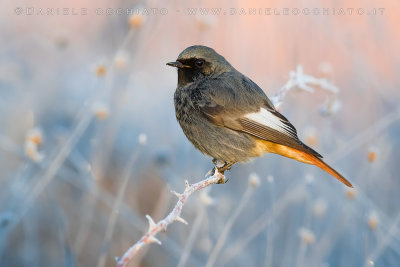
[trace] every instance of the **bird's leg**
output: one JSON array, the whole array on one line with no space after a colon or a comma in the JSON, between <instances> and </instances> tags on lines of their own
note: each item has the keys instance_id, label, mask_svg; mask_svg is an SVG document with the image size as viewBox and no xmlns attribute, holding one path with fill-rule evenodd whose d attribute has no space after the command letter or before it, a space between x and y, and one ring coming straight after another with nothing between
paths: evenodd
<instances>
[{"instance_id":1,"label":"bird's leg","mask_svg":"<svg viewBox=\"0 0 400 267\"><path fill-rule=\"evenodd\" d=\"M212 161L214 165L216 165L218 160L214 158L213 159Z\"/></svg>"}]
</instances>

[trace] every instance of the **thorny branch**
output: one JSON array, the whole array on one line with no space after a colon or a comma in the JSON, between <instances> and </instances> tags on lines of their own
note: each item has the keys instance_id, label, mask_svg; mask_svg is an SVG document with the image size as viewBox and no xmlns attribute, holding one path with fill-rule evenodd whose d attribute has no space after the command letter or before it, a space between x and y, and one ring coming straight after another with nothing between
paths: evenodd
<instances>
[{"instance_id":1,"label":"thorny branch","mask_svg":"<svg viewBox=\"0 0 400 267\"><path fill-rule=\"evenodd\" d=\"M156 238L156 235L162 230L166 231L168 225L176 221L186 224L188 223L180 216L184 205L191 194L208 186L225 181L225 176L217 171L216 167L214 174L199 182L194 184L189 184L188 181L185 181L186 188L182 194L172 191L178 198L178 201L172 211L163 219L156 223L154 221L149 215L145 215L149 222L149 229L142 237L142 238L130 247L121 258L116 257L117 263L117 267L125 267L133 258L141 248L151 243L156 243L161 244L161 241ZM327 99L320 111L325 115L329 115L335 113L340 107L340 103L337 98L339 88L332 84L327 80L323 78L317 78L304 74L302 66L298 65L296 71L291 71L289 81L270 99L277 108L279 108L283 102L284 97L291 91L297 89L312 93L315 91L315 87L327 93Z\"/></svg>"},{"instance_id":2,"label":"thorny branch","mask_svg":"<svg viewBox=\"0 0 400 267\"><path fill-rule=\"evenodd\" d=\"M216 167L214 174L199 182L194 184L189 184L189 182L185 180L185 189L182 194L172 191L178 198L176 205L168 216L156 223L154 221L149 215L145 215L149 222L149 228L147 232L142 236L142 238L129 248L121 258L116 258L117 262L117 267L125 267L127 264L136 254L142 247L151 243L156 243L161 244L161 241L154 237L162 230L166 231L168 225L176 221L183 222L181 223L187 224L187 222L181 217L181 213L184 205L191 194L197 191L209 186L209 185L223 182L225 179L224 175L218 172Z\"/></svg>"}]
</instances>

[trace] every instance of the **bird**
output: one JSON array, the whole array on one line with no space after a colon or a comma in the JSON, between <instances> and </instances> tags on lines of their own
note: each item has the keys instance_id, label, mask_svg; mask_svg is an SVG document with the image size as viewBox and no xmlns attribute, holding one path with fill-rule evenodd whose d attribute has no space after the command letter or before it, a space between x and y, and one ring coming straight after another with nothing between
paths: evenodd
<instances>
[{"instance_id":1,"label":"bird","mask_svg":"<svg viewBox=\"0 0 400 267\"><path fill-rule=\"evenodd\" d=\"M325 171L350 188L354 186L338 172L323 161L323 157L313 149L303 143L298 137L296 129L288 119L279 112L261 88L249 78L237 70L222 56L210 47L199 45L194 45L183 50L175 61L167 63L167 65L177 68L178 78L177 88L174 93L174 103L176 118L188 140L202 153L213 158L214 167L221 173L230 169L233 164L245 162L268 153L274 153L308 164L314 165Z\"/></svg>"}]
</instances>

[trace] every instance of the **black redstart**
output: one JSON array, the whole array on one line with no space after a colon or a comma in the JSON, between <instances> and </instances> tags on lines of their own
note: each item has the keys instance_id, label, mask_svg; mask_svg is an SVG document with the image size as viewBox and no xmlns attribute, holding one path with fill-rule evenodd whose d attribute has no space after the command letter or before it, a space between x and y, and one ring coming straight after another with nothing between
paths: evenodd
<instances>
[{"instance_id":1,"label":"black redstart","mask_svg":"<svg viewBox=\"0 0 400 267\"><path fill-rule=\"evenodd\" d=\"M274 153L306 163L315 165L327 172L346 185L352 187L351 183L335 170L324 162L321 155L300 141L295 128L284 116L277 111L272 103L260 87L247 77L238 71L223 57L211 48L204 46L191 46L182 51L176 61L166 64L178 68L178 84L174 96L176 117L184 133L194 146L203 153L212 157L218 171L223 172L236 162L245 162L252 158L261 156L267 152Z\"/></svg>"}]
</instances>

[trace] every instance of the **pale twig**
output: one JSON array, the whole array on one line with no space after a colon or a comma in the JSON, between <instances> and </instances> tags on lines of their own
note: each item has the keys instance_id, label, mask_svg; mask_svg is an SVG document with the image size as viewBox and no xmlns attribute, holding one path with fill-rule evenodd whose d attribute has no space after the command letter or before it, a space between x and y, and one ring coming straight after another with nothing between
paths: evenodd
<instances>
[{"instance_id":1,"label":"pale twig","mask_svg":"<svg viewBox=\"0 0 400 267\"><path fill-rule=\"evenodd\" d=\"M314 233L310 230L309 229L311 225L312 221L312 218L311 213L309 208L307 208L305 213L303 227L299 229L298 233L301 240L301 241L298 248L296 260L296 267L300 267L304 266L304 261L307 250L309 247L309 245L315 242L315 237ZM310 195L306 193L306 196L304 200L306 203L305 202L306 207L310 207L311 205L306 202L310 202Z\"/></svg>"},{"instance_id":2,"label":"pale twig","mask_svg":"<svg viewBox=\"0 0 400 267\"><path fill-rule=\"evenodd\" d=\"M190 252L196 239L198 233L205 213L205 209L203 205L203 203L200 203L199 211L195 219L192 230L191 231L184 247L184 250L178 263L177 267L182 267L186 266L186 263L188 258L190 254Z\"/></svg>"},{"instance_id":3,"label":"pale twig","mask_svg":"<svg viewBox=\"0 0 400 267\"><path fill-rule=\"evenodd\" d=\"M236 255L240 254L240 251L243 251L244 247L255 237L287 208L290 204L298 201L306 196L306 191L304 186L299 186L281 196L277 202L273 212L268 210L251 224L243 233L233 244L226 248L221 258L220 266L222 266L226 264Z\"/></svg>"},{"instance_id":4,"label":"pale twig","mask_svg":"<svg viewBox=\"0 0 400 267\"><path fill-rule=\"evenodd\" d=\"M324 115L329 115L335 113L340 107L340 103L336 96L339 92L339 88L331 83L325 78L316 78L312 76L304 74L302 66L298 65L295 71L291 71L289 75L289 80L285 84L271 99L272 102L278 110L283 102L283 100L287 93L291 91L296 89L304 91L311 93L314 93L315 89L319 89L327 94L327 99L320 111Z\"/></svg>"},{"instance_id":5,"label":"pale twig","mask_svg":"<svg viewBox=\"0 0 400 267\"><path fill-rule=\"evenodd\" d=\"M80 224L79 229L77 233L76 238L74 242L72 247L75 254L76 258L78 258L83 250L83 246L84 246L88 236L89 236L93 221L95 213L95 207L96 201L98 197L98 189L97 191L95 187L92 194L94 195L89 194L85 195L85 199L87 199L89 203L80 208L82 208L84 216Z\"/></svg>"},{"instance_id":6,"label":"pale twig","mask_svg":"<svg viewBox=\"0 0 400 267\"><path fill-rule=\"evenodd\" d=\"M66 159L84 132L87 128L92 119L92 113L85 113L80 119L73 132L65 144L61 148L59 153L54 157L49 164L49 167L45 170L44 174L39 174L36 176L41 178L37 182L30 191L30 192L25 198L25 202L19 215L19 219L22 218L29 209L31 205L52 180L55 176L57 172L64 163Z\"/></svg>"},{"instance_id":7,"label":"pale twig","mask_svg":"<svg viewBox=\"0 0 400 267\"><path fill-rule=\"evenodd\" d=\"M88 112L86 108L81 115L69 138L61 148L58 154L54 158L50 160L48 167L44 174L39 174L35 176L41 179L34 185L32 190L30 190L30 194L26 196L26 203L24 204L19 216L15 223L21 219L29 209L32 203L41 193L54 178L57 172L64 163L67 158L91 122L93 117L93 112ZM99 95L95 95L87 102L92 103L96 103L95 100L99 99ZM101 95L105 90L100 92ZM124 46L127 41L123 43Z\"/></svg>"},{"instance_id":8,"label":"pale twig","mask_svg":"<svg viewBox=\"0 0 400 267\"><path fill-rule=\"evenodd\" d=\"M185 189L182 194L172 191L178 197L178 201L172 211L163 219L156 223L154 221L149 215L145 215L149 222L149 228L147 232L142 236L142 238L129 248L121 258L117 258L117 267L125 267L132 258L136 255L138 251L146 245L153 243L162 244L155 236L162 230L166 231L167 226L173 222L178 221L187 224L187 222L181 217L181 213L184 205L191 194L212 184L215 184L225 180L224 175L218 172L215 167L215 171L213 175L197 183L193 184L189 184L189 182L185 180Z\"/></svg>"},{"instance_id":9,"label":"pale twig","mask_svg":"<svg viewBox=\"0 0 400 267\"><path fill-rule=\"evenodd\" d=\"M272 224L267 227L266 235L267 234L266 242L265 263L264 267L271 267L273 262L273 250L274 246L273 242L274 238L274 229L273 224ZM270 184L270 187L269 187L271 199L270 198L271 204L271 217L275 217L276 208L275 191L275 187L273 181L274 181L272 176L268 176L268 180Z\"/></svg>"},{"instance_id":10,"label":"pale twig","mask_svg":"<svg viewBox=\"0 0 400 267\"><path fill-rule=\"evenodd\" d=\"M139 150L135 150L132 154L125 168L122 178L122 183L119 189L118 195L114 202L108 222L103 242L101 254L98 261L97 267L102 267L105 265L106 259L107 246L112 237L115 226L118 216L120 206L123 200L128 183L133 171L133 166L139 154Z\"/></svg>"},{"instance_id":11,"label":"pale twig","mask_svg":"<svg viewBox=\"0 0 400 267\"><path fill-rule=\"evenodd\" d=\"M398 108L383 117L366 129L362 131L346 142L342 145L335 152L330 155L328 155L331 160L330 162L334 162L339 159L343 158L356 149L360 147L366 143L371 141L375 137L382 132L399 120L400 120L400 108Z\"/></svg>"},{"instance_id":12,"label":"pale twig","mask_svg":"<svg viewBox=\"0 0 400 267\"><path fill-rule=\"evenodd\" d=\"M371 261L372 263L376 261L383 252L389 245L393 237L397 234L398 230L398 226L400 222L400 215L398 215L394 220L394 221L389 229L388 233L382 238L378 241L378 244L374 251L369 254L365 263L365 266L372 266L370 265Z\"/></svg>"},{"instance_id":13,"label":"pale twig","mask_svg":"<svg viewBox=\"0 0 400 267\"><path fill-rule=\"evenodd\" d=\"M139 230L144 228L145 224L145 220L142 221L138 214L129 206L122 201L120 208L119 216L128 224L130 228ZM87 192L97 201L103 205L107 208L112 209L113 203L114 205L115 198L112 194L98 186L95 182L92 187L89 187ZM69 178L76 174L68 170L61 169L59 175L62 180L75 188L82 190L83 186L81 180L77 181ZM167 236L163 242L165 246L163 247L167 252L176 257L176 255L180 255L182 251L182 247L173 240ZM199 259L192 255L188 260L188 265L193 266L202 266L202 265ZM9 222L13 220L14 216L13 214L0 214L0 223L5 220ZM97 175L92 178L98 180ZM1 242L0 244L0 252L1 250Z\"/></svg>"},{"instance_id":14,"label":"pale twig","mask_svg":"<svg viewBox=\"0 0 400 267\"><path fill-rule=\"evenodd\" d=\"M247 204L249 200L254 187L250 181L249 185L245 192L239 201L239 206L237 207L232 215L227 221L218 239L216 244L212 250L212 252L208 259L207 264L206 262L206 267L209 267L213 266L223 246L234 223L244 208Z\"/></svg>"},{"instance_id":15,"label":"pale twig","mask_svg":"<svg viewBox=\"0 0 400 267\"><path fill-rule=\"evenodd\" d=\"M153 217L157 217L158 218L162 216L166 213L167 209L169 208L169 204L171 200L171 191L168 185L162 189L162 190L155 206L155 207L152 212ZM149 248L150 247L145 247L140 254L137 255L131 265L134 267L142 266L141 260L142 262L142 260L145 256Z\"/></svg>"}]
</instances>

